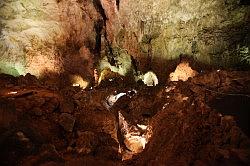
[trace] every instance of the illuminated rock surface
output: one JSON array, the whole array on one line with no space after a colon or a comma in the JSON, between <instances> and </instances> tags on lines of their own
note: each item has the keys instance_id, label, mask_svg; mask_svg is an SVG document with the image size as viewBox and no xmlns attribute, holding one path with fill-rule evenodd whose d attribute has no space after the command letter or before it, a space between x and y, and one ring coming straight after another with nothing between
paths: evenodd
<instances>
[{"instance_id":1,"label":"illuminated rock surface","mask_svg":"<svg viewBox=\"0 0 250 166\"><path fill-rule=\"evenodd\" d=\"M180 54L186 54L192 56L199 61L208 64L229 67L245 62L249 62L249 35L248 31L249 17L249 7L245 1L233 0L229 1L209 0L203 1L199 0L177 1L159 1L147 0L142 2L137 0L112 1L108 0L92 1L93 0L81 1L72 0L66 1L44 0L40 1L36 0L29 1L21 0L3 0L0 4L0 11L1 15L0 20L1 31L0 36L0 72L15 75L30 73L37 76L42 76L47 73L69 73L78 74L89 79L93 74L94 66L103 56L104 51L108 48L119 47L128 51L128 54L134 57L137 63L137 68L143 72L151 70L149 65L152 61L151 67L156 74L162 77L163 73L158 70L166 71L169 67L162 67L168 64L167 60L174 60L178 58ZM119 72L126 73L130 64L129 59L127 60L128 65L118 67ZM115 64L111 64L113 69Z\"/></svg>"},{"instance_id":2,"label":"illuminated rock surface","mask_svg":"<svg viewBox=\"0 0 250 166\"><path fill-rule=\"evenodd\" d=\"M189 63L185 62L183 62L179 64L176 68L174 72L170 73L170 81L179 81L179 80L183 81L187 81L188 79L188 78L192 77L191 78L197 75L198 74L197 71L193 70L189 65Z\"/></svg>"},{"instance_id":3,"label":"illuminated rock surface","mask_svg":"<svg viewBox=\"0 0 250 166\"><path fill-rule=\"evenodd\" d=\"M0 46L0 72L16 75L30 73L37 76L42 76L45 72L60 73L67 71L79 74L82 74L81 69L77 69L77 64L84 66L82 70L89 72L90 65L87 68L86 64L91 60L89 50L90 48L82 50L81 47L89 45L86 43L95 43L95 36L94 27L95 21L99 18L100 14L95 9L94 5L90 1L86 1L79 3L73 0L69 1L62 1L58 2L54 0L36 0L28 1L24 0L10 1L5 0L0 2L0 11L1 15L0 19L1 25ZM67 56L66 50L74 50L73 54ZM72 64L72 58L75 65L74 67ZM74 49L74 47L79 47L78 49Z\"/></svg>"},{"instance_id":4,"label":"illuminated rock surface","mask_svg":"<svg viewBox=\"0 0 250 166\"><path fill-rule=\"evenodd\" d=\"M117 39L122 46L128 49L131 54L141 56L142 53L147 54L150 44L152 49L153 61L157 66L158 60L172 60L177 58L181 54L188 54L193 56L203 63L214 64L224 66L229 66L240 61L239 60L235 52L237 45L249 47L249 42L247 42L245 38L249 38L248 28L249 20L249 7L242 2L237 0L228 1L210 0L180 0L176 1L166 0L160 1L150 0L143 1L135 0L125 0L120 2L120 8L119 12L120 16L120 22L126 26L121 30L120 35Z\"/></svg>"}]
</instances>

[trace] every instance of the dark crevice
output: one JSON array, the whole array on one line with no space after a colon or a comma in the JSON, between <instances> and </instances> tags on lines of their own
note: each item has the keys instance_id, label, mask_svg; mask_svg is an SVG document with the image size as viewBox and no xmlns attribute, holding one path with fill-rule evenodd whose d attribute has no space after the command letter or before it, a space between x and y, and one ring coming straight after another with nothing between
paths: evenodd
<instances>
[{"instance_id":1,"label":"dark crevice","mask_svg":"<svg viewBox=\"0 0 250 166\"><path fill-rule=\"evenodd\" d=\"M94 29L95 27L96 38L95 49L95 53L98 54L100 53L101 49L101 43L102 31L105 23L104 22L102 19L99 19L96 23L95 21Z\"/></svg>"},{"instance_id":2,"label":"dark crevice","mask_svg":"<svg viewBox=\"0 0 250 166\"><path fill-rule=\"evenodd\" d=\"M118 9L119 11L120 4L120 0L116 0L117 11Z\"/></svg>"},{"instance_id":3,"label":"dark crevice","mask_svg":"<svg viewBox=\"0 0 250 166\"><path fill-rule=\"evenodd\" d=\"M104 10L101 4L100 0L96 0L92 2L94 3L93 4L97 12L101 14L102 19L97 20L97 22L95 22L94 28L96 35L95 51L93 52L95 52L95 56L94 65L95 66L97 65L100 58L101 50L101 43L102 45L101 40L102 36L103 32L105 37L106 29L106 22L107 18Z\"/></svg>"},{"instance_id":4,"label":"dark crevice","mask_svg":"<svg viewBox=\"0 0 250 166\"><path fill-rule=\"evenodd\" d=\"M99 12L104 20L105 23L107 19L105 12L105 11L102 6L101 3L101 1L99 0L94 0L93 3L94 6L97 11L98 12Z\"/></svg>"},{"instance_id":5,"label":"dark crevice","mask_svg":"<svg viewBox=\"0 0 250 166\"><path fill-rule=\"evenodd\" d=\"M116 66L116 62L113 55L112 45L110 41L108 40L107 36L106 25L107 17L105 13L105 11L102 5L100 0L95 0L97 1L93 1L93 2L95 9L99 12L103 19L104 20L98 20L95 25L96 37L96 43L95 47L96 53L95 53L97 58L96 58L95 62L97 62L96 59L97 61L100 57L101 45L102 44L101 41L102 33L104 37L106 43L105 44L108 54L107 52L107 56L108 60L111 65Z\"/></svg>"},{"instance_id":6,"label":"dark crevice","mask_svg":"<svg viewBox=\"0 0 250 166\"><path fill-rule=\"evenodd\" d=\"M147 66L148 70L152 70L152 62L153 52L152 45L151 41L152 41L150 38L148 45L147 60Z\"/></svg>"},{"instance_id":7,"label":"dark crevice","mask_svg":"<svg viewBox=\"0 0 250 166\"><path fill-rule=\"evenodd\" d=\"M250 5L250 1L248 0L240 0L240 4L243 5Z\"/></svg>"}]
</instances>

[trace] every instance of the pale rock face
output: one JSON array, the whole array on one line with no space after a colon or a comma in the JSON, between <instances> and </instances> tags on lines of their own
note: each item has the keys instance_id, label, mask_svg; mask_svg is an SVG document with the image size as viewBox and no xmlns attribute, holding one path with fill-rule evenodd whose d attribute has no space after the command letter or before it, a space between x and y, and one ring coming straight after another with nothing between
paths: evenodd
<instances>
[{"instance_id":1,"label":"pale rock face","mask_svg":"<svg viewBox=\"0 0 250 166\"><path fill-rule=\"evenodd\" d=\"M249 42L248 26L250 7L246 5L242 5L240 0L223 1L219 0L181 0L177 1L167 0L123 0L119 2L119 11L115 0L100 0L100 4L106 18L105 23L106 27L100 30L100 34L97 35L96 29L98 22L104 21L103 15L95 5L96 1L90 0L63 0L59 1L53 0L0 0L0 73L5 73L15 75L30 73L40 77L45 73L57 73L70 72L83 75L85 73L93 73L93 59L93 51L97 42L97 36L103 36L107 35L107 39L99 39L102 40L107 40L113 47L117 45L125 50L137 60L139 65L138 70L146 71L141 69L145 64L145 56L147 56L149 51L152 52L152 69L159 59L163 62L176 59L182 54L190 55L204 63L225 66L235 65L240 61L237 53L237 47L242 48L249 48ZM129 63L117 68L111 66L112 70L123 75L127 73L127 69L131 62L126 56L124 60ZM161 64L160 68L167 68ZM86 60L88 64L84 65Z\"/></svg>"},{"instance_id":2,"label":"pale rock face","mask_svg":"<svg viewBox=\"0 0 250 166\"><path fill-rule=\"evenodd\" d=\"M20 74L24 74L28 72L33 74L38 75L45 70L53 70L57 72L59 71L61 67L59 61L59 59L55 58L56 54L56 47L61 45L65 39L65 33L62 27L59 22L60 18L60 10L57 4L54 0L42 1L37 0L29 1L22 0L16 1L8 1L5 0L1 1L0 10L1 15L0 20L1 24L0 45L1 46L0 53L0 71L8 73L10 67L16 70L16 75Z\"/></svg>"},{"instance_id":3,"label":"pale rock face","mask_svg":"<svg viewBox=\"0 0 250 166\"><path fill-rule=\"evenodd\" d=\"M169 77L170 79L170 81L187 81L188 79L193 77L197 75L198 73L198 72L194 70L190 67L188 62L183 62L179 64L176 68L174 72L170 73Z\"/></svg>"},{"instance_id":4,"label":"pale rock face","mask_svg":"<svg viewBox=\"0 0 250 166\"><path fill-rule=\"evenodd\" d=\"M74 0L63 0L59 2L55 0L4 0L0 2L0 57L0 73L5 73L15 75L30 73L39 77L45 73L61 73L67 71L80 74L86 73L86 71L77 71L70 61L76 58L75 66L79 66L76 64L84 64L87 58L89 62L87 66L81 65L86 68L88 74L90 72L91 54L84 46L82 50L75 50L76 54L68 55L64 55L64 51L70 47L69 49L74 50L73 46L82 47L88 42L95 43L95 35L94 26L96 20L100 19L100 15L96 10L91 0L83 1L81 4ZM68 47L67 42L72 45Z\"/></svg>"},{"instance_id":5,"label":"pale rock face","mask_svg":"<svg viewBox=\"0 0 250 166\"><path fill-rule=\"evenodd\" d=\"M158 79L155 73L151 71L150 71L146 73L145 73L143 78L142 81L143 81L145 85L150 86L154 86L158 85Z\"/></svg>"},{"instance_id":6,"label":"pale rock face","mask_svg":"<svg viewBox=\"0 0 250 166\"><path fill-rule=\"evenodd\" d=\"M103 71L105 68L109 68L112 71L118 73L123 76L124 76L128 75L131 70L133 70L131 56L124 50L118 47L114 47L116 48L113 48L113 53L116 54L114 59L117 61L117 66L112 66L108 61L108 60L107 56L105 56L100 60L99 65L99 71Z\"/></svg>"},{"instance_id":7,"label":"pale rock face","mask_svg":"<svg viewBox=\"0 0 250 166\"><path fill-rule=\"evenodd\" d=\"M111 79L122 76L119 74L119 73L111 71L111 69L109 68L104 68L101 72L98 79L98 85L100 85L102 81Z\"/></svg>"}]
</instances>

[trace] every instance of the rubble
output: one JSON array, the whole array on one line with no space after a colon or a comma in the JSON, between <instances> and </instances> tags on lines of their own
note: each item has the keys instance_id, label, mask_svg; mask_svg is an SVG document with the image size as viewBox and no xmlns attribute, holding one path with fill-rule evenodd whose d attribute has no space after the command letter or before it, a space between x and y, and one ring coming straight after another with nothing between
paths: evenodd
<instances>
[{"instance_id":1,"label":"rubble","mask_svg":"<svg viewBox=\"0 0 250 166\"><path fill-rule=\"evenodd\" d=\"M201 164L208 163L212 165L234 163L238 165L248 165L250 157L249 150L250 145L249 134L245 120L249 117L246 110L249 106L249 72L242 72L217 71L198 75L185 81L171 82L167 85L151 87L143 86L125 87L113 86L105 87L101 86L83 90L77 87L66 86L61 89L53 88L46 86L41 82L36 86L31 82L27 81L25 86L19 84L0 76L0 82L10 82L12 86L1 86L0 93L0 165L42 165L75 165L79 164L126 165L179 165ZM222 101L217 98L234 97L234 101L238 101L233 95L239 96L244 106L237 105L232 113L227 112L232 106L221 112L217 105ZM241 120L242 116L238 116L240 112L245 119ZM213 105L214 100L219 101ZM223 109L226 104L222 103Z\"/></svg>"},{"instance_id":2,"label":"rubble","mask_svg":"<svg viewBox=\"0 0 250 166\"><path fill-rule=\"evenodd\" d=\"M59 118L59 122L61 126L66 130L64 131L72 132L73 130L73 129L75 122L75 118L71 115L67 113L62 113Z\"/></svg>"}]
</instances>

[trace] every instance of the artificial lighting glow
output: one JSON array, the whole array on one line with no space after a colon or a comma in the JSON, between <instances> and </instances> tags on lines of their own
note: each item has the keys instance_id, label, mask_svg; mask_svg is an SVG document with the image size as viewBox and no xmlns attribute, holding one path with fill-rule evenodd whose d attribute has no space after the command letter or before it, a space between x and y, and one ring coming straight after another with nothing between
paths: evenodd
<instances>
[{"instance_id":1,"label":"artificial lighting glow","mask_svg":"<svg viewBox=\"0 0 250 166\"><path fill-rule=\"evenodd\" d=\"M168 105L170 104L168 103L164 104L164 105L162 109L165 109L167 106Z\"/></svg>"},{"instance_id":2,"label":"artificial lighting glow","mask_svg":"<svg viewBox=\"0 0 250 166\"><path fill-rule=\"evenodd\" d=\"M146 127L148 126L144 125L137 124L137 126L143 130L146 130L148 128Z\"/></svg>"},{"instance_id":3,"label":"artificial lighting glow","mask_svg":"<svg viewBox=\"0 0 250 166\"><path fill-rule=\"evenodd\" d=\"M155 73L151 71L147 72L144 76L142 80L143 81L145 85L150 86L154 86L158 85L158 79Z\"/></svg>"},{"instance_id":4,"label":"artificial lighting glow","mask_svg":"<svg viewBox=\"0 0 250 166\"><path fill-rule=\"evenodd\" d=\"M186 101L188 100L188 97L182 97L184 98L181 100Z\"/></svg>"},{"instance_id":5,"label":"artificial lighting glow","mask_svg":"<svg viewBox=\"0 0 250 166\"><path fill-rule=\"evenodd\" d=\"M98 83L96 84L100 85L102 81L106 80L111 81L113 81L114 78L121 76L119 73L115 72L114 72L109 68L104 68L101 72L98 78Z\"/></svg>"},{"instance_id":6,"label":"artificial lighting glow","mask_svg":"<svg viewBox=\"0 0 250 166\"><path fill-rule=\"evenodd\" d=\"M80 87L81 89L85 89L89 86L89 82L81 77L80 75L72 75L70 76L71 78L72 86L75 87Z\"/></svg>"},{"instance_id":7,"label":"artificial lighting glow","mask_svg":"<svg viewBox=\"0 0 250 166\"><path fill-rule=\"evenodd\" d=\"M17 94L17 92L8 92L9 96L11 94Z\"/></svg>"},{"instance_id":8,"label":"artificial lighting glow","mask_svg":"<svg viewBox=\"0 0 250 166\"><path fill-rule=\"evenodd\" d=\"M74 83L71 85L74 87L80 87L80 84Z\"/></svg>"}]
</instances>

